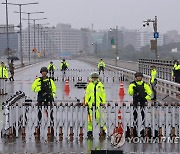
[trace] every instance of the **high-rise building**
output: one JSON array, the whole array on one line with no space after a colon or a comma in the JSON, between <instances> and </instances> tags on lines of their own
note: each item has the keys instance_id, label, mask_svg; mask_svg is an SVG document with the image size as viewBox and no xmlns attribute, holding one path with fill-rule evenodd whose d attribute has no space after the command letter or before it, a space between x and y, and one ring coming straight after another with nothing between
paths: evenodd
<instances>
[{"instance_id":1,"label":"high-rise building","mask_svg":"<svg viewBox=\"0 0 180 154\"><path fill-rule=\"evenodd\" d=\"M18 49L18 33L16 33L14 29L14 25L12 24L11 24L7 27L9 27L8 29L9 35L8 33L9 39L9 49L10 53L9 53L10 55L13 54L17 53ZM7 55L6 50L7 52L6 48L7 50L7 29L6 25L0 25L0 53L1 57L3 55Z\"/></svg>"},{"instance_id":2,"label":"high-rise building","mask_svg":"<svg viewBox=\"0 0 180 154\"><path fill-rule=\"evenodd\" d=\"M165 33L164 36L164 44L167 44L175 42L180 42L180 35L179 35L177 30L170 30L172 31L167 31L166 35Z\"/></svg>"},{"instance_id":3,"label":"high-rise building","mask_svg":"<svg viewBox=\"0 0 180 154\"><path fill-rule=\"evenodd\" d=\"M50 54L55 56L57 55L62 57L63 56L69 56L78 54L81 52L89 52L90 50L91 38L91 34L89 30L87 29L80 29L82 30L77 29L73 29L70 24L57 24L57 26L55 27L42 27L42 25L36 25L35 30L35 37L36 47L38 52L41 52L45 50L46 54ZM24 55L27 55L28 51L28 29L23 30L23 49ZM35 48L34 47L34 28L31 28L31 49Z\"/></svg>"}]
</instances>

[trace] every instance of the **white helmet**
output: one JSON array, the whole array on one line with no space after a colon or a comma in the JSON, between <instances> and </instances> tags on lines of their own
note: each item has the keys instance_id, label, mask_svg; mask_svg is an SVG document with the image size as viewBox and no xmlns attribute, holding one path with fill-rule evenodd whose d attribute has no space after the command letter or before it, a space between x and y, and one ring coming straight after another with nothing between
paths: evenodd
<instances>
[{"instance_id":1,"label":"white helmet","mask_svg":"<svg viewBox=\"0 0 180 154\"><path fill-rule=\"evenodd\" d=\"M91 78L99 78L99 74L97 72L93 72L91 75Z\"/></svg>"}]
</instances>

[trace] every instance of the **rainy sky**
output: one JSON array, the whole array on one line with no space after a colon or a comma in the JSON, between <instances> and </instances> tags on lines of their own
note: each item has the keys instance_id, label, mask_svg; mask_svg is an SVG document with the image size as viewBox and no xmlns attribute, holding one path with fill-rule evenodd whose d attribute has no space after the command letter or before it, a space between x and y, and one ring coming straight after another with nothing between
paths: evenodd
<instances>
[{"instance_id":1,"label":"rainy sky","mask_svg":"<svg viewBox=\"0 0 180 154\"><path fill-rule=\"evenodd\" d=\"M67 23L71 24L73 28L92 28L92 23L95 30L115 28L116 26L134 30L135 29L142 30L146 28L148 29L152 29L152 24L148 27L142 28L143 21L149 19L153 19L156 15L158 18L158 31L164 33L169 30L178 30L180 33L180 14L179 12L180 0L8 0L9 3L20 3L39 2L39 5L30 5L22 7L22 11L29 12L44 11L44 14L32 14L31 18L35 19L40 18L49 18L45 20L38 21L39 24L50 23L49 26L54 26L58 23ZM19 14L13 12L15 11L19 11L19 7L10 5L8 6L9 16L9 23L17 25L19 24ZM0 4L0 24L6 24L5 11L5 5ZM23 20L23 28L27 26L27 21ZM22 17L27 18L27 14L23 14ZM4 0L0 0L1 3L6 1Z\"/></svg>"}]
</instances>

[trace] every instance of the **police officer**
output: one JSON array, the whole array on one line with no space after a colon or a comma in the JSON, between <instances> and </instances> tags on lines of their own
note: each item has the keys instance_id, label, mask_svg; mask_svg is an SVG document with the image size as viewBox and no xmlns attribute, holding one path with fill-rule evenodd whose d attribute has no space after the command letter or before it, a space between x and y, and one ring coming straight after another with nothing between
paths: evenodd
<instances>
[{"instance_id":1,"label":"police officer","mask_svg":"<svg viewBox=\"0 0 180 154\"><path fill-rule=\"evenodd\" d=\"M178 60L174 60L174 64L172 74L173 77L175 82L180 83L180 65Z\"/></svg>"},{"instance_id":2,"label":"police officer","mask_svg":"<svg viewBox=\"0 0 180 154\"><path fill-rule=\"evenodd\" d=\"M56 68L53 63L52 61L51 61L48 67L49 74L53 81L54 81L54 72Z\"/></svg>"},{"instance_id":3,"label":"police officer","mask_svg":"<svg viewBox=\"0 0 180 154\"><path fill-rule=\"evenodd\" d=\"M135 80L130 83L128 90L129 95L133 96L133 108L134 112L133 110L134 120L134 127L133 132L134 136L137 136L137 128L138 124L137 117L138 114L137 113L138 104L140 104L141 113L142 119L143 122L144 120L144 110L143 110L145 106L145 104L148 100L152 100L151 99L152 92L150 86L142 80L143 76L144 75L140 72L136 72L135 75ZM146 130L142 130L142 133L141 131L142 136L144 135L144 131ZM144 123L143 124L144 126Z\"/></svg>"},{"instance_id":4,"label":"police officer","mask_svg":"<svg viewBox=\"0 0 180 154\"><path fill-rule=\"evenodd\" d=\"M99 75L97 72L93 72L90 77L91 79L88 85L87 86L85 93L85 102L88 106L88 132L87 134L88 138L92 138L93 136L92 130L93 126L92 117L93 109L93 105L95 105L95 117L96 121L100 126L100 106L101 104L104 105L106 104L106 94L103 83L99 81ZM106 128L104 124L103 129L103 134L105 137L106 133ZM102 116L103 118L103 115Z\"/></svg>"},{"instance_id":5,"label":"police officer","mask_svg":"<svg viewBox=\"0 0 180 154\"><path fill-rule=\"evenodd\" d=\"M0 79L8 79L8 70L3 61L2 60L0 67Z\"/></svg>"},{"instance_id":6,"label":"police officer","mask_svg":"<svg viewBox=\"0 0 180 154\"><path fill-rule=\"evenodd\" d=\"M47 105L48 102L53 103L51 102L55 100L54 99L56 92L56 87L53 80L47 76L48 71L47 67L42 67L40 71L40 72L42 75L43 76L38 78L33 82L32 87L32 91L36 92L38 93L37 100L40 106L41 104L42 106L42 102L43 102Z\"/></svg>"},{"instance_id":7,"label":"police officer","mask_svg":"<svg viewBox=\"0 0 180 154\"><path fill-rule=\"evenodd\" d=\"M99 76L101 71L102 71L104 75L105 61L104 63L103 59L100 59L100 62L98 64Z\"/></svg>"},{"instance_id":8,"label":"police officer","mask_svg":"<svg viewBox=\"0 0 180 154\"><path fill-rule=\"evenodd\" d=\"M4 94L2 95L7 94L6 91L6 82L4 81L7 81L8 77L8 70L3 61L2 61L0 65L0 94Z\"/></svg>"},{"instance_id":9,"label":"police officer","mask_svg":"<svg viewBox=\"0 0 180 154\"><path fill-rule=\"evenodd\" d=\"M64 58L63 60L60 64L60 65L61 72L62 70L65 75L65 71L68 69L69 65L65 60Z\"/></svg>"},{"instance_id":10,"label":"police officer","mask_svg":"<svg viewBox=\"0 0 180 154\"><path fill-rule=\"evenodd\" d=\"M11 75L9 79L10 81L14 81L14 67L13 60L11 60L11 62L9 64L9 70Z\"/></svg>"},{"instance_id":11,"label":"police officer","mask_svg":"<svg viewBox=\"0 0 180 154\"><path fill-rule=\"evenodd\" d=\"M175 82L180 84L180 65L178 60L174 60L174 64L172 72L172 77L173 77ZM180 88L178 88L178 91L180 91ZM177 95L179 95L178 93Z\"/></svg>"},{"instance_id":12,"label":"police officer","mask_svg":"<svg viewBox=\"0 0 180 154\"><path fill-rule=\"evenodd\" d=\"M157 66L153 65L151 67L151 74L150 83L153 94L153 98L150 100L154 100L155 102L156 98L156 87L157 81L156 76L157 78L157 72L156 67Z\"/></svg>"}]
</instances>

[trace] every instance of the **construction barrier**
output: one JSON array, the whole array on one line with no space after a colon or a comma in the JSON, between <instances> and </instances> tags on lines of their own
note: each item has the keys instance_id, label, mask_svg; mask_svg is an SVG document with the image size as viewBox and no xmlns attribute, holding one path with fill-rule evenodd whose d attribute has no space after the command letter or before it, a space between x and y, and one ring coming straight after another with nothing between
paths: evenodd
<instances>
[{"instance_id":1,"label":"construction barrier","mask_svg":"<svg viewBox=\"0 0 180 154\"><path fill-rule=\"evenodd\" d=\"M3 128L1 132L1 136L7 135L12 138L22 136L23 141L27 142L42 141L62 141L63 139L67 139L71 141L78 138L81 142L85 138L87 138L87 125L88 113L87 106L82 103L76 102L77 101L71 102L55 102L51 105L50 103L45 105L40 106L35 102L29 100L23 101L24 95L17 100L16 103L8 103L3 106ZM100 118L97 122L95 111L96 107L94 105L93 108L92 120L93 126L93 137L96 138L107 138L111 137L114 133L118 133L123 134L126 138L131 137L176 137L180 137L180 104L165 104L157 103L159 104L151 103L147 104L143 107L139 106L139 105L135 108L131 102L124 102L121 106L121 103L112 101L107 103L106 105L99 108ZM102 135L102 128L106 127L106 137ZM14 97L7 102L12 102L16 99ZM137 118L134 118L134 112L138 113L137 114ZM144 116L141 116L143 112ZM18 134L19 131L22 134Z\"/></svg>"},{"instance_id":2,"label":"construction barrier","mask_svg":"<svg viewBox=\"0 0 180 154\"><path fill-rule=\"evenodd\" d=\"M56 82L60 82L68 80L70 81L77 82L88 82L89 80L89 78L92 72L98 72L98 70L94 69L87 70L85 69L68 69L65 74L60 70L56 70L55 73L55 77L54 77ZM124 79L123 72L119 71L116 71L106 70L103 72L105 73L100 75L100 79L102 82L115 83L119 83L120 81L124 81Z\"/></svg>"},{"instance_id":3,"label":"construction barrier","mask_svg":"<svg viewBox=\"0 0 180 154\"><path fill-rule=\"evenodd\" d=\"M7 79L0 79L0 95L6 95L7 94L6 85Z\"/></svg>"}]
</instances>

